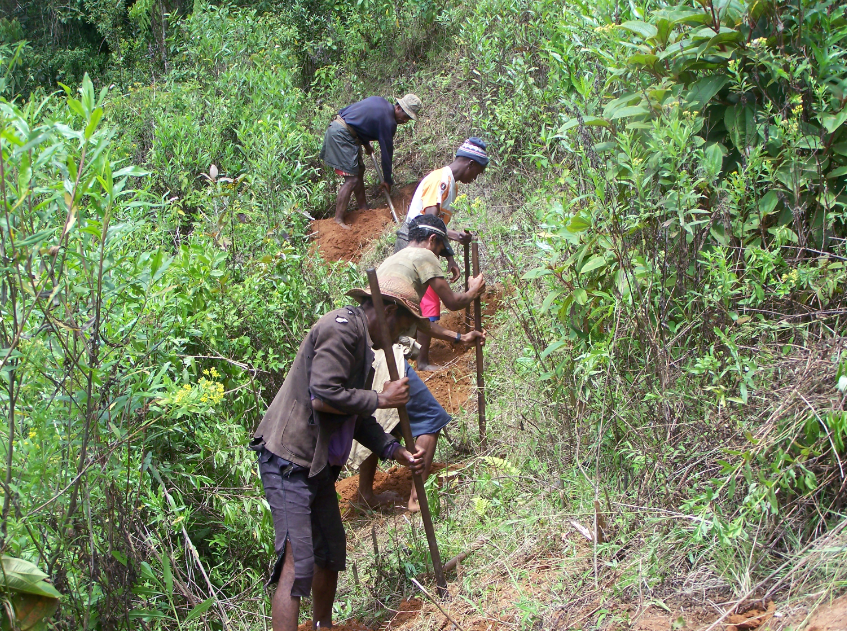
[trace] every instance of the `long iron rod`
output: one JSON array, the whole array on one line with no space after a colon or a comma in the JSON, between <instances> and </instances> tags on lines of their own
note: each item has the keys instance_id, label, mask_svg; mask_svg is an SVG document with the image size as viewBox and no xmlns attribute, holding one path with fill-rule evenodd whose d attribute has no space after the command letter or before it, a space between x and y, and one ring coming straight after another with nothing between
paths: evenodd
<instances>
[{"instance_id":1,"label":"long iron rod","mask_svg":"<svg viewBox=\"0 0 847 631\"><path fill-rule=\"evenodd\" d=\"M395 223L399 223L399 220L394 208L393 203L388 192L383 189L383 191L387 200L393 219ZM370 155L371 155L376 172L379 178L381 184L384 183L383 175L378 165L375 154L372 151Z\"/></svg>"},{"instance_id":2,"label":"long iron rod","mask_svg":"<svg viewBox=\"0 0 847 631\"><path fill-rule=\"evenodd\" d=\"M465 282L464 289L466 293L469 289L470 263L470 243L464 243L464 266ZM471 321L471 306L469 303L465 311L465 332L470 331ZM465 233L469 232L466 228Z\"/></svg>"},{"instance_id":3,"label":"long iron rod","mask_svg":"<svg viewBox=\"0 0 847 631\"><path fill-rule=\"evenodd\" d=\"M480 340L477 340L476 349L476 360L478 407L479 419L478 423L480 440L483 447L487 446L487 441L485 407L483 356L483 348ZM474 299L474 326L476 331L482 331L481 322L481 299L478 297ZM479 267L479 254L478 241L472 242L472 254L473 276L478 276L480 272Z\"/></svg>"},{"instance_id":4,"label":"long iron rod","mask_svg":"<svg viewBox=\"0 0 847 631\"><path fill-rule=\"evenodd\" d=\"M443 597L447 595L447 584L444 574L439 550L435 534L423 479L419 474L413 474L413 479L417 493L422 518L432 560L439 596ZM400 378L393 351L393 346L386 323L382 298L375 269L369 267L367 274L371 292L371 296L376 314L380 341L385 353L385 357L390 379L395 382ZM412 434L407 410L405 404L397 407L401 430L407 450L412 454L416 451L414 439Z\"/></svg>"}]
</instances>

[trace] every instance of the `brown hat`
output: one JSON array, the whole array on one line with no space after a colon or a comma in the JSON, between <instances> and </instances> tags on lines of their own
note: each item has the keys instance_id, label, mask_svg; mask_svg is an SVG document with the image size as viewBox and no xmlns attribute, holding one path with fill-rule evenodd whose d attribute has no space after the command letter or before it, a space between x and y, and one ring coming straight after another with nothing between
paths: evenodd
<instances>
[{"instance_id":1,"label":"brown hat","mask_svg":"<svg viewBox=\"0 0 847 631\"><path fill-rule=\"evenodd\" d=\"M387 277L378 278L380 292L384 301L390 301L395 303L404 308L417 318L421 318L420 301L417 294L412 285L405 280L398 277L389 276ZM346 294L361 301L367 298L371 297L371 291L369 287L365 287L350 290Z\"/></svg>"}]
</instances>

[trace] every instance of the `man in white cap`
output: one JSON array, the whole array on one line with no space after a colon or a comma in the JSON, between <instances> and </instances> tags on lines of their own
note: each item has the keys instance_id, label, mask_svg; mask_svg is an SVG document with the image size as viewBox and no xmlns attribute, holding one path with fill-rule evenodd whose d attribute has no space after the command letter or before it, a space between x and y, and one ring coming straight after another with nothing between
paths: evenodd
<instances>
[{"instance_id":1,"label":"man in white cap","mask_svg":"<svg viewBox=\"0 0 847 631\"><path fill-rule=\"evenodd\" d=\"M369 97L340 110L326 131L320 158L345 180L338 193L336 204L335 221L344 228L350 228L344 222L344 217L351 195L355 193L359 210L367 209L364 182L364 163L361 147L369 156L373 151L370 142L379 142L384 181L381 185L390 196L392 181L393 138L398 125L417 119L421 106L421 100L414 94L408 94L393 104L381 97Z\"/></svg>"}]
</instances>

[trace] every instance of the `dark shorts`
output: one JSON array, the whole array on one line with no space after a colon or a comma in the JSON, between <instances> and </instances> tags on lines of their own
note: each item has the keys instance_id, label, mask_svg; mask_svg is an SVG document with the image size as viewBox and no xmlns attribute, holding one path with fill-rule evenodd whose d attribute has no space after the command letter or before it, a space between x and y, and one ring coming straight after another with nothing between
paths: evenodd
<instances>
[{"instance_id":1,"label":"dark shorts","mask_svg":"<svg viewBox=\"0 0 847 631\"><path fill-rule=\"evenodd\" d=\"M408 230L408 224L404 222L396 233L396 237L394 253L396 253L407 247L409 243Z\"/></svg>"},{"instance_id":2,"label":"dark shorts","mask_svg":"<svg viewBox=\"0 0 847 631\"><path fill-rule=\"evenodd\" d=\"M364 163L362 155L362 147L340 123L333 121L326 131L320 155L321 160L332 168L345 174L364 174Z\"/></svg>"},{"instance_id":3,"label":"dark shorts","mask_svg":"<svg viewBox=\"0 0 847 631\"><path fill-rule=\"evenodd\" d=\"M259 469L266 497L272 513L275 533L275 549L277 557L268 585L278 582L282 571L286 540L294 557L295 577L291 593L293 597L309 597L315 565L333 571L344 571L346 562L346 539L334 483L341 468L327 466L323 471L312 478L308 477L309 469L288 462L263 448L259 452Z\"/></svg>"}]
</instances>

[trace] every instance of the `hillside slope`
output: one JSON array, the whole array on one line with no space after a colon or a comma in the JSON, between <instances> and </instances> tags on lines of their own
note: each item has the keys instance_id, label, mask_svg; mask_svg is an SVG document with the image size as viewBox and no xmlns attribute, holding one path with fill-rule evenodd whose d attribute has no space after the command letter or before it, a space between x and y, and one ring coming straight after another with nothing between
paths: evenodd
<instances>
[{"instance_id":1,"label":"hillside slope","mask_svg":"<svg viewBox=\"0 0 847 631\"><path fill-rule=\"evenodd\" d=\"M317 158L324 129L338 108L373 93L396 97L412 90L425 101L425 117L396 134L395 190L408 193L427 172L448 163L465 136L489 140L492 164L481 179L461 190L452 224L477 233L489 288L485 364L488 440L483 448L477 430L472 353L447 356L449 369L426 377L454 419L435 459L445 465L428 489L443 559L470 553L449 576L451 598L438 607L410 581L434 588L419 518L400 510L347 513L349 566L339 588L335 618L373 629L450 629L445 613L464 629L842 629L844 616L847 381L844 327L847 248L847 18L836 1L588 4L543 0L296 2L185 5L158 0L133 4L84 2L86 26L66 42L92 41L92 24L108 38L110 60L92 59L91 76L47 97L34 83L54 89L56 63L32 72L47 43L23 46L1 85L3 214L0 292L4 473L1 550L38 565L63 595L53 628L268 628L269 599L262 585L273 552L272 526L247 440L282 381L306 330L391 251L394 231L383 208L359 215L349 236L325 228L339 181ZM0 57L10 64L19 29L4 21ZM78 28L49 2L41 19ZM390 470L380 484L406 491L404 473ZM367 171L370 201L379 207L372 170ZM355 478L338 483L347 501Z\"/></svg>"}]
</instances>

